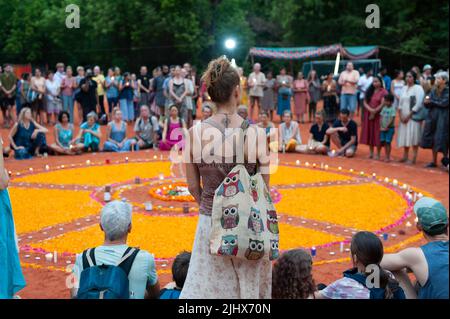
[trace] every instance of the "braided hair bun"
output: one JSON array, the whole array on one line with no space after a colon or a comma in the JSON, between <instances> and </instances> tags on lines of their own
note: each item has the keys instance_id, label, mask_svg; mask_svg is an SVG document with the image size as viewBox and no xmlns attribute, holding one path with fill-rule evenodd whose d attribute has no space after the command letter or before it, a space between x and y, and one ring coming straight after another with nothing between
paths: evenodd
<instances>
[{"instance_id":1,"label":"braided hair bun","mask_svg":"<svg viewBox=\"0 0 450 319\"><path fill-rule=\"evenodd\" d=\"M234 89L238 86L240 82L240 78L236 68L232 66L231 62L224 56L222 56L210 62L207 69L202 76L202 80L205 84L207 88L208 93L214 103L223 103L227 102L230 98Z\"/></svg>"}]
</instances>

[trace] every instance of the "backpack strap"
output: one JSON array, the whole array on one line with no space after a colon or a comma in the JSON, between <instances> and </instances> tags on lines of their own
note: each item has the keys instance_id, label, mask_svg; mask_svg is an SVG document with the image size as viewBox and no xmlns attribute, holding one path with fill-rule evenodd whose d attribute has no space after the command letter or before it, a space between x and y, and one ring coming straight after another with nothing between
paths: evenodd
<instances>
[{"instance_id":1,"label":"backpack strap","mask_svg":"<svg viewBox=\"0 0 450 319\"><path fill-rule=\"evenodd\" d=\"M128 247L119 261L116 267L120 267L126 274L128 276L135 259L140 250L138 248Z\"/></svg>"},{"instance_id":2,"label":"backpack strap","mask_svg":"<svg viewBox=\"0 0 450 319\"><path fill-rule=\"evenodd\" d=\"M93 249L88 249L83 252L82 256L83 270L91 267L96 266L95 253L95 248L91 248Z\"/></svg>"}]
</instances>

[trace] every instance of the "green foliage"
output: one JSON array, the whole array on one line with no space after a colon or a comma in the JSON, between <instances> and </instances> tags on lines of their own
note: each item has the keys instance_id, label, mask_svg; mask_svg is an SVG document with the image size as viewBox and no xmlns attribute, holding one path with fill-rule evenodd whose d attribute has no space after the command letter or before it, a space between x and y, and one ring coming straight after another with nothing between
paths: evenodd
<instances>
[{"instance_id":1,"label":"green foliage","mask_svg":"<svg viewBox=\"0 0 450 319\"><path fill-rule=\"evenodd\" d=\"M448 67L449 27L448 23L449 3L439 0L380 0L376 2L380 6L381 20L381 29L369 29L365 28L366 5L374 1L348 0L342 1L326 0L113 0L0 0L0 61L53 65L60 60L73 65L99 64L103 67L119 65L125 68L134 68L144 63L150 66L165 63L179 63L190 61L203 67L208 60L222 54L232 55L241 64L246 60L248 49L253 46L302 46L341 43L345 45L360 45L375 44L381 47L380 55L386 64L395 67L405 65L428 63ZM81 17L81 29L67 29L65 25L67 4L79 4ZM239 46L232 52L227 52L222 43L229 37L235 38Z\"/></svg>"}]
</instances>

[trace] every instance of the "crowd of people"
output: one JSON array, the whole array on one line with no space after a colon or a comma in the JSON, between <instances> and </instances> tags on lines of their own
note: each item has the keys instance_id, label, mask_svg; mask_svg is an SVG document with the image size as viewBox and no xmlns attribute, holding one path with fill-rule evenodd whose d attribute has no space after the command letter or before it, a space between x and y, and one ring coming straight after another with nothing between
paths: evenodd
<instances>
[{"instance_id":1,"label":"crowd of people","mask_svg":"<svg viewBox=\"0 0 450 319\"><path fill-rule=\"evenodd\" d=\"M262 161L263 154L257 145L248 149L243 160L237 156L238 149L233 150L233 154L222 154L222 158L232 155L232 161L214 162L197 161L186 163L188 189L199 205L199 217L192 253L181 253L174 261L172 270L174 282L161 291L153 254L127 245L128 236L132 231L132 206L122 201L112 201L102 208L99 225L104 234L104 245L86 250L77 256L74 269L75 283L70 295L75 298L178 298L183 299L226 298L371 299L398 299L413 298L432 299L449 298L448 259L448 212L441 203L428 197L422 198L414 204L418 231L422 232L427 243L420 247L407 248L394 254L384 254L383 243L375 233L364 231L358 232L352 238L349 252L352 267L343 273L343 277L327 285L315 283L312 273L314 254L301 249L284 252L274 264L268 260L233 259L233 257L212 255L209 248L215 192L236 165L244 165L248 173L254 175L259 169L266 187L270 189L269 170L261 169L268 164ZM242 97L241 74L224 56L210 62L202 78L213 105L209 109L211 116L200 124L201 129L218 129L221 133L228 129L249 128L247 106L237 107ZM6 189L9 177L3 163L3 143L0 143L0 206L3 212L0 216L4 231L0 232L1 244L6 243L0 251L3 260L7 261L6 267L0 268L0 297L10 298L25 285L21 271L9 197ZM324 129L327 114L315 112L315 123L311 131L311 148L324 154L327 150L323 145L330 141L340 145L341 152L348 156L355 154L357 142L357 125L352 118L355 111L353 97L346 96L346 107L341 106L339 119L333 119L333 126ZM157 117L153 118L147 104L143 103L140 110L142 117L134 124L142 140L129 141L123 128L127 119L124 115L129 109L113 107L111 115L103 114L111 118L107 128L108 148L120 150L127 145L132 148L142 147L145 137L155 138ZM100 137L98 115L94 110L86 109L84 122L74 144L70 143L73 135L69 112L60 112L55 135L61 139L55 145L63 151L68 142L75 147L69 148L75 153L85 149L97 150ZM47 129L39 123L29 108L25 107L19 111L19 124L13 124L12 147L30 155L42 148ZM189 109L183 109L180 86L186 84L181 68L175 67L173 77L167 85L175 102L164 106L165 132L180 126L187 126ZM389 114L396 100L381 92L384 78L374 80L365 92L364 107L368 112L363 112L364 121L375 121L375 114L384 111ZM282 149L297 150L297 145L291 147L291 140L300 141L299 125L288 110L282 110L283 122L280 127ZM435 92L430 95L431 105L443 105L444 89L447 89L447 115L448 111L448 87L448 80L443 73L437 73ZM349 64L340 81L343 86L354 86L357 77ZM263 84L265 77L256 64L254 75L250 75L250 82ZM262 112L260 125L265 129L270 132L270 113ZM364 133L367 139L375 139L374 133L382 130L374 124ZM250 109L257 107L264 96L254 96L250 92ZM207 154L210 145L202 143L201 154ZM257 163L249 162L250 151L255 152ZM29 144L20 148L20 140L29 138ZM410 103L411 110L415 108L420 97ZM408 272L412 272L416 280L414 285ZM392 121L391 117L384 125L388 129ZM170 140L163 137L163 142L170 146ZM398 101L401 109L403 93ZM410 78L410 87L416 87ZM412 93L406 88L402 92ZM101 280L108 277L107 283Z\"/></svg>"},{"instance_id":2,"label":"crowd of people","mask_svg":"<svg viewBox=\"0 0 450 319\"><path fill-rule=\"evenodd\" d=\"M271 146L279 151L353 157L359 144L369 145L369 158L381 159L381 150L385 148L385 162L391 161L392 145L396 134L397 146L405 151L399 162L416 163L419 148L432 149L432 159L427 168L438 167L438 154L442 153L442 166L448 167L449 136L448 131L448 72L440 70L433 75L431 65L424 65L422 74L417 66L406 72L396 69L391 79L385 67L375 76L372 70L355 70L352 62L348 62L344 71L338 76L330 74L319 77L314 69L305 77L300 71L295 79L283 67L275 77L272 71L263 73L260 63L256 63L248 77L244 76L243 69L238 67L241 94L239 112L246 120L267 130L268 134L278 127L277 143ZM19 81L8 63L0 73L0 94L4 128L11 128L9 139L11 148L5 147L4 153L6 157L13 149L15 158L21 159L48 154L78 154L89 151L125 152L150 148L169 150L174 146L183 147L183 134L171 139L173 130L192 127L195 119L206 119L214 113L215 109L204 83L197 74L196 68L187 63L182 66L163 66L155 68L150 75L146 66L142 66L138 75L122 71L117 67L109 68L105 76L99 66L86 70L79 65L75 76L71 67L58 62L55 72L47 71L45 78L38 67L32 75L24 73ZM299 125L305 124L305 117L312 123L307 140L303 144ZM54 125L55 142L47 146L46 139L49 125ZM100 146L101 125L107 125L105 144ZM279 126L273 123L275 112L282 118ZM134 122L134 132L129 134L126 127ZM318 101L323 101L322 110L317 109ZM76 133L75 120L80 124ZM200 104L201 116L196 112ZM74 119L76 107L78 119ZM256 109L258 119L253 118Z\"/></svg>"}]
</instances>

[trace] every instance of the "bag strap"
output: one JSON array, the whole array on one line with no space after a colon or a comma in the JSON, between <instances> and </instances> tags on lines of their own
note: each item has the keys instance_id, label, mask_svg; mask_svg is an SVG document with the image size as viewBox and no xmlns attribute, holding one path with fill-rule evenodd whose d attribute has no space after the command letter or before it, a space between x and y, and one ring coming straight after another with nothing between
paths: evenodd
<instances>
[{"instance_id":1,"label":"bag strap","mask_svg":"<svg viewBox=\"0 0 450 319\"><path fill-rule=\"evenodd\" d=\"M120 267L126 274L128 276L135 259L140 250L136 248L130 247L128 247L119 261L116 267Z\"/></svg>"},{"instance_id":2,"label":"bag strap","mask_svg":"<svg viewBox=\"0 0 450 319\"><path fill-rule=\"evenodd\" d=\"M83 252L82 256L83 270L91 267L96 266L95 253L95 248L91 248L93 249L88 249Z\"/></svg>"}]
</instances>

